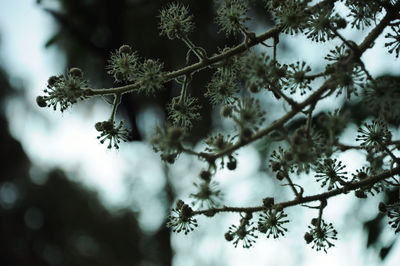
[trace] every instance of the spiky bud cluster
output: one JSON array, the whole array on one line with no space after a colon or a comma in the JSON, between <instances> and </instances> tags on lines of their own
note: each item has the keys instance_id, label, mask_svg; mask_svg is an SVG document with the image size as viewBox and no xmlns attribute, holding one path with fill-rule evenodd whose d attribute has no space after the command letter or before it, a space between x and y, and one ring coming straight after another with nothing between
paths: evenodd
<instances>
[{"instance_id":1,"label":"spiky bud cluster","mask_svg":"<svg viewBox=\"0 0 400 266\"><path fill-rule=\"evenodd\" d=\"M81 100L87 97L87 90L86 90L88 86L87 81L83 79L83 72L78 68L71 68L66 75L53 76L48 79L47 87L44 91L45 95L36 97L36 101L39 107L50 107L52 106L54 110L57 110L57 105L62 113L64 111L79 100Z\"/></svg>"},{"instance_id":2,"label":"spiky bud cluster","mask_svg":"<svg viewBox=\"0 0 400 266\"><path fill-rule=\"evenodd\" d=\"M243 23L251 19L247 15L248 10L247 6L246 1L240 0L223 0L217 11L217 23L220 27L220 30L225 32L227 36L228 35L232 34L236 35L241 32L243 33L246 28Z\"/></svg>"},{"instance_id":3,"label":"spiky bud cluster","mask_svg":"<svg viewBox=\"0 0 400 266\"><path fill-rule=\"evenodd\" d=\"M168 217L167 227L173 228L172 229L172 231L177 233L182 232L185 234L187 234L195 229L194 228L198 226L197 221L197 220L193 218L193 211L191 207L183 202L182 200L178 200L176 204L176 206Z\"/></svg>"},{"instance_id":4,"label":"spiky bud cluster","mask_svg":"<svg viewBox=\"0 0 400 266\"><path fill-rule=\"evenodd\" d=\"M177 156L181 153L182 145L181 143L184 137L184 132L181 128L177 127L167 127L165 130L157 126L156 133L152 138L151 141L153 148L155 152L161 152L160 156L163 161L170 163L174 163Z\"/></svg>"},{"instance_id":5,"label":"spiky bud cluster","mask_svg":"<svg viewBox=\"0 0 400 266\"><path fill-rule=\"evenodd\" d=\"M126 142L130 137L130 132L125 127L124 129L123 123L121 120L117 127L114 121L107 120L109 121L98 122L95 124L95 128L100 134L97 138L99 139L101 144L106 143L104 142L108 141L108 145L107 148L110 149L114 147L114 148L119 149L119 145L121 141Z\"/></svg>"},{"instance_id":6,"label":"spiky bud cluster","mask_svg":"<svg viewBox=\"0 0 400 266\"><path fill-rule=\"evenodd\" d=\"M115 82L130 82L134 81L137 77L137 73L139 66L139 58L136 52L132 50L132 48L128 45L122 45L119 49L112 53L108 61L108 65L106 67L107 73L114 77Z\"/></svg>"},{"instance_id":7,"label":"spiky bud cluster","mask_svg":"<svg viewBox=\"0 0 400 266\"><path fill-rule=\"evenodd\" d=\"M166 35L170 39L183 39L187 37L194 29L193 16L189 14L189 11L187 7L176 2L169 4L166 8L161 10L159 17L160 17L160 22L159 27L161 35Z\"/></svg>"}]
</instances>

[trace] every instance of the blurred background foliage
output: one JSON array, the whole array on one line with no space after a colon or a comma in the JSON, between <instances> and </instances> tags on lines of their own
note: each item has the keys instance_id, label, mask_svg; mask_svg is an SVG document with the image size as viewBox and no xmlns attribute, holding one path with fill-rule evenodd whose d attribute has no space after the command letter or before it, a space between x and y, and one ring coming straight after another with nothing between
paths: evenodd
<instances>
[{"instance_id":1,"label":"blurred background foliage","mask_svg":"<svg viewBox=\"0 0 400 266\"><path fill-rule=\"evenodd\" d=\"M111 211L103 206L96 193L85 189L70 179L61 169L45 170L39 179L46 181L37 183L32 176L32 166L20 143L9 134L7 121L4 114L4 104L0 106L0 132L2 143L0 153L0 162L3 170L0 179L0 265L8 266L21 265L114 265L171 265L173 256L171 247L169 230L162 226L155 232L145 232L138 226L137 214L128 209L120 209ZM185 65L186 46L182 43L159 36L157 16L161 7L172 1L154 0L37 0L37 8L43 9L43 15L52 16L58 28L44 46L48 47L55 46L66 56L66 68L74 66L83 69L92 86L98 88L113 86L111 77L107 76L104 69L111 51L119 48L123 44L130 44L142 57L158 59L165 64L165 69L171 70ZM213 0L191 1L184 1L195 15L196 33L191 36L192 41L212 54L227 45L230 46L241 41L233 38L226 39L224 34L219 34L214 22L215 9ZM132 94L123 97L121 112L129 121L134 141L141 141L148 137L137 119L139 113L149 109L160 110L165 115L165 106L179 92L176 84L169 82L162 93L155 98ZM380 214L373 219L364 222L365 230L368 237L366 247L375 247L384 260L394 243L380 243L379 237L385 225ZM189 141L195 143L213 129L211 108L204 98L200 97L202 107L202 120L196 124ZM357 126L371 113L362 105L354 103L343 107L341 112L348 112ZM192 95L197 96L204 94L206 85L210 79L211 71L206 70L196 75L191 87ZM22 88L13 88L4 69L0 70L0 99L3 103L10 95L18 92ZM264 14L262 1L250 1L252 5L251 13L258 26L271 24L270 18ZM173 191L168 183L165 187L167 196L164 200L165 209L169 208L174 198ZM302 123L302 117L288 125L288 130L294 132ZM393 200L394 193L387 193L387 197ZM265 149L260 149L261 155L265 157ZM53 8L55 1L58 7Z\"/></svg>"},{"instance_id":2,"label":"blurred background foliage","mask_svg":"<svg viewBox=\"0 0 400 266\"><path fill-rule=\"evenodd\" d=\"M0 136L3 143L1 147L0 160L2 171L0 182L0 265L4 266L63 265L122 265L170 265L172 257L169 231L163 227L151 234L143 232L139 227L137 221L137 214L128 209L119 209L112 212L104 206L95 192L89 191L76 182L71 181L61 169L43 169L34 173L34 168L19 142L10 135L8 123L4 115L4 110L0 112ZM9 82L7 74L1 68L0 73L0 101L4 107L4 101L8 95L16 92Z\"/></svg>"}]
</instances>

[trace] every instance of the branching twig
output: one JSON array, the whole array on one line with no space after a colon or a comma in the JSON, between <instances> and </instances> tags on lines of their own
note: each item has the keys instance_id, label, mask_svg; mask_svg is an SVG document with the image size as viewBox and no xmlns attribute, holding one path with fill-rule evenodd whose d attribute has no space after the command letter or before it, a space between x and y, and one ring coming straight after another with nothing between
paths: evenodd
<instances>
[{"instance_id":1,"label":"branching twig","mask_svg":"<svg viewBox=\"0 0 400 266\"><path fill-rule=\"evenodd\" d=\"M338 195L343 194L343 188L339 188L330 191L310 196L303 197L288 201L277 203L273 206L271 208L277 207L284 208L295 206L310 202L326 200L330 198ZM372 185L387 178L400 174L400 167L398 167L391 169L379 174L371 176L358 182L351 183L347 183L345 190L348 191L356 190L365 186ZM211 211L214 213L225 212L259 212L265 210L265 206L245 207L232 207L224 206L221 208L211 208L206 210L194 211L193 215L204 214Z\"/></svg>"}]
</instances>

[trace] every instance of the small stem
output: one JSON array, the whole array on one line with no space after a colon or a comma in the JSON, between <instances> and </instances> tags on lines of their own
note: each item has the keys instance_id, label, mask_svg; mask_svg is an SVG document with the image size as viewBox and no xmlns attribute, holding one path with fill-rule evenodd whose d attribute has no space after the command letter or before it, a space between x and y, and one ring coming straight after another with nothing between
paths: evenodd
<instances>
[{"instance_id":1,"label":"small stem","mask_svg":"<svg viewBox=\"0 0 400 266\"><path fill-rule=\"evenodd\" d=\"M357 45L352 42L349 41L342 36L337 30L337 29L330 27L330 28L334 33L336 36L340 38L343 42L344 43L345 43L347 47L351 49L352 51L358 55L360 54L360 52Z\"/></svg>"},{"instance_id":2,"label":"small stem","mask_svg":"<svg viewBox=\"0 0 400 266\"><path fill-rule=\"evenodd\" d=\"M307 132L307 136L310 136L311 127L312 125L312 114L315 108L316 104L316 102L312 104L311 103L310 109L308 111L308 115L306 124Z\"/></svg>"},{"instance_id":3,"label":"small stem","mask_svg":"<svg viewBox=\"0 0 400 266\"><path fill-rule=\"evenodd\" d=\"M343 188L339 188L330 191L310 196L303 197L297 198L293 200L277 203L270 208L278 207L283 208L291 207L311 202L318 201L326 200L332 197L343 194ZM358 182L351 183L347 183L346 187L346 191L356 190L363 187L374 184L398 174L400 174L400 166L395 167L397 168L390 169L379 174L369 177ZM212 208L204 210L194 211L193 214L195 215L204 214L210 211L214 213L225 212L244 212L248 213L253 212L260 212L265 210L265 206L261 205L262 206L248 207L232 207L224 206L220 208Z\"/></svg>"},{"instance_id":4,"label":"small stem","mask_svg":"<svg viewBox=\"0 0 400 266\"><path fill-rule=\"evenodd\" d=\"M313 80L317 78L326 76L325 70L324 72L316 73L318 74L309 75L305 75L304 78L305 79Z\"/></svg>"},{"instance_id":5,"label":"small stem","mask_svg":"<svg viewBox=\"0 0 400 266\"><path fill-rule=\"evenodd\" d=\"M121 102L121 94L115 94L114 99L113 106L110 118L109 120L112 122L114 121L115 115L118 107Z\"/></svg>"},{"instance_id":6,"label":"small stem","mask_svg":"<svg viewBox=\"0 0 400 266\"><path fill-rule=\"evenodd\" d=\"M391 151L386 147L388 146L383 146L384 149L389 155L393 160L399 164L400 164L400 158L396 157L392 152L393 151Z\"/></svg>"},{"instance_id":7,"label":"small stem","mask_svg":"<svg viewBox=\"0 0 400 266\"><path fill-rule=\"evenodd\" d=\"M273 42L273 59L275 63L277 60L277 45L279 42L279 33L277 34L273 37L274 44Z\"/></svg>"},{"instance_id":8,"label":"small stem","mask_svg":"<svg viewBox=\"0 0 400 266\"><path fill-rule=\"evenodd\" d=\"M190 81L190 79L187 74L186 76L185 74L184 79L182 85L181 92L180 96L179 101L180 104L184 103L185 100L187 95L187 88Z\"/></svg>"},{"instance_id":9,"label":"small stem","mask_svg":"<svg viewBox=\"0 0 400 266\"><path fill-rule=\"evenodd\" d=\"M199 156L197 157L202 157L202 154L199 153L194 151L195 150L192 150L188 148L181 147L181 150L186 153L192 155Z\"/></svg>"},{"instance_id":10,"label":"small stem","mask_svg":"<svg viewBox=\"0 0 400 266\"><path fill-rule=\"evenodd\" d=\"M270 86L273 92L282 97L292 108L293 109L298 110L299 106L299 104L295 101L286 95L278 88L272 83L268 80L265 81L270 85Z\"/></svg>"},{"instance_id":11,"label":"small stem","mask_svg":"<svg viewBox=\"0 0 400 266\"><path fill-rule=\"evenodd\" d=\"M343 151L351 149L358 149L356 150L362 149L362 147L358 145L349 145L341 143L340 143L337 141L333 143L333 144ZM400 143L400 141L398 140L394 141L391 141L387 144L390 145L399 145Z\"/></svg>"},{"instance_id":12,"label":"small stem","mask_svg":"<svg viewBox=\"0 0 400 266\"><path fill-rule=\"evenodd\" d=\"M380 5L382 7L386 9L390 9L394 7L389 3L385 2L384 2L380 0L371 0L373 1Z\"/></svg>"},{"instance_id":13,"label":"small stem","mask_svg":"<svg viewBox=\"0 0 400 266\"><path fill-rule=\"evenodd\" d=\"M345 151L351 149L361 149L361 146L353 145L348 145L336 142L337 143L332 143L336 146L342 151Z\"/></svg>"},{"instance_id":14,"label":"small stem","mask_svg":"<svg viewBox=\"0 0 400 266\"><path fill-rule=\"evenodd\" d=\"M291 179L287 174L285 177L285 178L288 182L289 185L294 193L296 198L300 197L301 196L297 190L294 184Z\"/></svg>"},{"instance_id":15,"label":"small stem","mask_svg":"<svg viewBox=\"0 0 400 266\"><path fill-rule=\"evenodd\" d=\"M315 227L320 228L322 219L323 211L326 206L326 200L321 200L321 203L319 207L319 213L317 222L317 226ZM325 204L322 202L325 201Z\"/></svg>"},{"instance_id":16,"label":"small stem","mask_svg":"<svg viewBox=\"0 0 400 266\"><path fill-rule=\"evenodd\" d=\"M198 51L199 48L192 43L187 37L183 37L182 40L188 47L190 50L191 51L198 57L199 61L202 61L207 59L206 55L201 52Z\"/></svg>"},{"instance_id":17,"label":"small stem","mask_svg":"<svg viewBox=\"0 0 400 266\"><path fill-rule=\"evenodd\" d=\"M177 70L166 73L164 77L164 81L167 82L181 76L194 73L206 68L214 64L237 55L246 51L247 51L249 47L252 47L270 38L275 34L281 30L281 26L277 26L260 35L255 37L255 39L246 44L244 42L230 49L225 50L219 54L217 54L211 57L201 61ZM94 89L88 88L85 92L85 96L107 95L111 95L117 93L126 93L134 91L140 87L140 83L136 82L137 83L129 84L124 86L104 89Z\"/></svg>"}]
</instances>

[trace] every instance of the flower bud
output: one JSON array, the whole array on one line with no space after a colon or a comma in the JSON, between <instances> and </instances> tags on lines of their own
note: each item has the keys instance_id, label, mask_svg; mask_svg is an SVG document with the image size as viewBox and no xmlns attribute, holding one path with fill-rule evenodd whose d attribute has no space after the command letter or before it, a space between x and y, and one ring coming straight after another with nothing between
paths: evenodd
<instances>
[{"instance_id":1,"label":"flower bud","mask_svg":"<svg viewBox=\"0 0 400 266\"><path fill-rule=\"evenodd\" d=\"M125 77L123 73L119 72L115 72L114 77L115 81L117 82L121 82L123 81Z\"/></svg>"},{"instance_id":2,"label":"flower bud","mask_svg":"<svg viewBox=\"0 0 400 266\"><path fill-rule=\"evenodd\" d=\"M172 155L169 155L165 158L166 162L170 163L168 164L173 164L175 162L176 156L171 154Z\"/></svg>"},{"instance_id":3,"label":"flower bud","mask_svg":"<svg viewBox=\"0 0 400 266\"><path fill-rule=\"evenodd\" d=\"M173 127L168 129L168 133L169 137L173 140L177 140L182 137L183 133L183 130L181 128L175 127Z\"/></svg>"},{"instance_id":4,"label":"flower bud","mask_svg":"<svg viewBox=\"0 0 400 266\"><path fill-rule=\"evenodd\" d=\"M277 206L276 204L275 210L278 212L283 211L283 207L282 204L278 204Z\"/></svg>"},{"instance_id":5,"label":"flower bud","mask_svg":"<svg viewBox=\"0 0 400 266\"><path fill-rule=\"evenodd\" d=\"M185 204L184 204L181 209L181 212L184 219L188 219L193 215L193 211L191 207L189 205Z\"/></svg>"},{"instance_id":6,"label":"flower bud","mask_svg":"<svg viewBox=\"0 0 400 266\"><path fill-rule=\"evenodd\" d=\"M225 142L223 138L223 136L219 135L216 139L214 143L214 144L217 148L221 150L225 148Z\"/></svg>"},{"instance_id":7,"label":"flower bud","mask_svg":"<svg viewBox=\"0 0 400 266\"><path fill-rule=\"evenodd\" d=\"M281 166L282 165L278 162L273 162L271 165L272 171L275 172L279 170Z\"/></svg>"},{"instance_id":8,"label":"flower bud","mask_svg":"<svg viewBox=\"0 0 400 266\"><path fill-rule=\"evenodd\" d=\"M222 107L221 114L223 117L230 117L232 114L232 106L228 105L225 105Z\"/></svg>"},{"instance_id":9,"label":"flower bud","mask_svg":"<svg viewBox=\"0 0 400 266\"><path fill-rule=\"evenodd\" d=\"M56 76L51 76L48 80L48 85L49 87L53 87L57 82L59 78Z\"/></svg>"},{"instance_id":10,"label":"flower bud","mask_svg":"<svg viewBox=\"0 0 400 266\"><path fill-rule=\"evenodd\" d=\"M253 134L252 130L248 128L244 128L241 133L242 138L245 139L249 139Z\"/></svg>"},{"instance_id":11,"label":"flower bud","mask_svg":"<svg viewBox=\"0 0 400 266\"><path fill-rule=\"evenodd\" d=\"M249 86L249 91L252 93L258 93L260 91L258 86L255 84L253 84Z\"/></svg>"},{"instance_id":12,"label":"flower bud","mask_svg":"<svg viewBox=\"0 0 400 266\"><path fill-rule=\"evenodd\" d=\"M361 180L366 179L368 177L366 173L364 172L359 172L357 175L357 177Z\"/></svg>"},{"instance_id":13,"label":"flower bud","mask_svg":"<svg viewBox=\"0 0 400 266\"><path fill-rule=\"evenodd\" d=\"M211 178L211 174L210 172L206 170L202 170L200 173L200 178L205 181L208 182L209 182Z\"/></svg>"},{"instance_id":14,"label":"flower bud","mask_svg":"<svg viewBox=\"0 0 400 266\"><path fill-rule=\"evenodd\" d=\"M274 206L274 198L272 197L267 197L262 200L263 202L263 206L266 208L270 208L273 204Z\"/></svg>"},{"instance_id":15,"label":"flower bud","mask_svg":"<svg viewBox=\"0 0 400 266\"><path fill-rule=\"evenodd\" d=\"M314 218L311 220L311 224L314 226L317 226L318 224L318 218Z\"/></svg>"},{"instance_id":16,"label":"flower bud","mask_svg":"<svg viewBox=\"0 0 400 266\"><path fill-rule=\"evenodd\" d=\"M341 18L336 21L336 25L337 29L342 29L346 28L347 24L346 20L342 18Z\"/></svg>"},{"instance_id":17,"label":"flower bud","mask_svg":"<svg viewBox=\"0 0 400 266\"><path fill-rule=\"evenodd\" d=\"M43 107L42 108L47 106L47 104L46 99L42 96L37 96L36 98L36 102L39 107Z\"/></svg>"},{"instance_id":18,"label":"flower bud","mask_svg":"<svg viewBox=\"0 0 400 266\"><path fill-rule=\"evenodd\" d=\"M382 212L386 212L387 210L386 204L382 202L380 202L378 206L379 211Z\"/></svg>"},{"instance_id":19,"label":"flower bud","mask_svg":"<svg viewBox=\"0 0 400 266\"><path fill-rule=\"evenodd\" d=\"M274 8L278 8L280 6L281 2L278 0L272 0L271 3L272 7Z\"/></svg>"},{"instance_id":20,"label":"flower bud","mask_svg":"<svg viewBox=\"0 0 400 266\"><path fill-rule=\"evenodd\" d=\"M304 238L307 244L311 243L313 241L313 237L310 233L306 232L308 233L305 233Z\"/></svg>"},{"instance_id":21,"label":"flower bud","mask_svg":"<svg viewBox=\"0 0 400 266\"><path fill-rule=\"evenodd\" d=\"M205 216L209 217L213 217L215 215L215 211L211 209L210 209L205 212L204 213Z\"/></svg>"},{"instance_id":22,"label":"flower bud","mask_svg":"<svg viewBox=\"0 0 400 266\"><path fill-rule=\"evenodd\" d=\"M283 172L279 171L278 173L277 171L276 178L280 181L281 181L285 178L285 174Z\"/></svg>"},{"instance_id":23,"label":"flower bud","mask_svg":"<svg viewBox=\"0 0 400 266\"><path fill-rule=\"evenodd\" d=\"M365 191L360 190L356 190L355 192L355 196L358 198L367 198L367 195L363 192Z\"/></svg>"},{"instance_id":24,"label":"flower bud","mask_svg":"<svg viewBox=\"0 0 400 266\"><path fill-rule=\"evenodd\" d=\"M124 54L130 54L132 51L131 47L128 45L122 45L119 49L119 53Z\"/></svg>"},{"instance_id":25,"label":"flower bud","mask_svg":"<svg viewBox=\"0 0 400 266\"><path fill-rule=\"evenodd\" d=\"M79 68L74 67L70 69L69 72L70 75L77 78L81 78L83 77L83 73L81 69Z\"/></svg>"},{"instance_id":26,"label":"flower bud","mask_svg":"<svg viewBox=\"0 0 400 266\"><path fill-rule=\"evenodd\" d=\"M95 123L95 129L100 132L103 131L103 122L99 122Z\"/></svg>"},{"instance_id":27,"label":"flower bud","mask_svg":"<svg viewBox=\"0 0 400 266\"><path fill-rule=\"evenodd\" d=\"M331 74L335 72L335 68L334 65L327 65L325 69L325 73L327 74Z\"/></svg>"},{"instance_id":28,"label":"flower bud","mask_svg":"<svg viewBox=\"0 0 400 266\"><path fill-rule=\"evenodd\" d=\"M176 204L176 208L179 209L181 209L185 203L183 203L185 202L179 199Z\"/></svg>"},{"instance_id":29,"label":"flower bud","mask_svg":"<svg viewBox=\"0 0 400 266\"><path fill-rule=\"evenodd\" d=\"M224 236L225 236L225 238L228 242L233 240L234 238L232 234L228 232L226 232Z\"/></svg>"},{"instance_id":30,"label":"flower bud","mask_svg":"<svg viewBox=\"0 0 400 266\"><path fill-rule=\"evenodd\" d=\"M275 74L279 77L285 77L287 72L287 71L285 67L279 67L275 69Z\"/></svg>"},{"instance_id":31,"label":"flower bud","mask_svg":"<svg viewBox=\"0 0 400 266\"><path fill-rule=\"evenodd\" d=\"M284 157L285 160L289 162L291 162L293 159L293 154L288 152L285 152Z\"/></svg>"},{"instance_id":32,"label":"flower bud","mask_svg":"<svg viewBox=\"0 0 400 266\"><path fill-rule=\"evenodd\" d=\"M104 121L103 123L102 121L102 126L104 131L109 131L113 129L114 127L114 125L112 121Z\"/></svg>"},{"instance_id":33,"label":"flower bud","mask_svg":"<svg viewBox=\"0 0 400 266\"><path fill-rule=\"evenodd\" d=\"M230 170L235 170L237 166L237 162L235 158L232 156L229 157L229 162L227 164L227 168Z\"/></svg>"}]
</instances>

